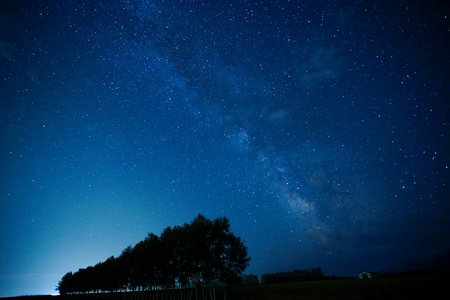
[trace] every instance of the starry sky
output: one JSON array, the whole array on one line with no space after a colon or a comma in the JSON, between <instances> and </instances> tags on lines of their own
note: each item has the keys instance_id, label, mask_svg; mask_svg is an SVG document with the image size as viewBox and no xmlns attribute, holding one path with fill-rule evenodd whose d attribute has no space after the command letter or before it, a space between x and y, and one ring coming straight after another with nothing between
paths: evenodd
<instances>
[{"instance_id":1,"label":"starry sky","mask_svg":"<svg viewBox=\"0 0 450 300\"><path fill-rule=\"evenodd\" d=\"M401 259L443 252L450 248L449 164L450 98L449 6L441 1L301 1L209 0L23 1L1 0L0 11L0 296L51 294L64 273L93 265L144 239L149 232L159 235L164 228L189 222L200 212L209 218L228 216L233 232L244 240L252 260L246 274L258 274L319 267L328 275L354 276L361 270L379 270Z\"/></svg>"}]
</instances>

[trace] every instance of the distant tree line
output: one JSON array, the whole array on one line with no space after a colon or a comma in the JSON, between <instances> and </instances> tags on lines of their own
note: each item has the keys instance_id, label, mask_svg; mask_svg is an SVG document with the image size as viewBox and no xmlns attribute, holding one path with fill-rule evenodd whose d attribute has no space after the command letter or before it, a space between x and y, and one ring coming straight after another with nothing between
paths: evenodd
<instances>
[{"instance_id":1,"label":"distant tree line","mask_svg":"<svg viewBox=\"0 0 450 300\"><path fill-rule=\"evenodd\" d=\"M325 277L321 268L313 268L311 269L300 270L286 271L288 272L269 273L263 274L261 278L261 283L264 284L278 283L308 281L328 279Z\"/></svg>"},{"instance_id":2,"label":"distant tree line","mask_svg":"<svg viewBox=\"0 0 450 300\"><path fill-rule=\"evenodd\" d=\"M241 278L239 284L242 285L255 285L259 284L259 280L257 275L248 275L244 274L240 276L242 277Z\"/></svg>"},{"instance_id":3,"label":"distant tree line","mask_svg":"<svg viewBox=\"0 0 450 300\"><path fill-rule=\"evenodd\" d=\"M414 277L435 276L450 276L450 267L443 267L441 268L427 268L414 270L410 270L398 272L393 272L377 274L381 277L385 277L389 278L396 277Z\"/></svg>"},{"instance_id":4,"label":"distant tree line","mask_svg":"<svg viewBox=\"0 0 450 300\"><path fill-rule=\"evenodd\" d=\"M116 259L113 255L105 261L78 271L74 273L67 272L59 282L56 289L61 295L121 291L147 291L152 290L158 292L171 291L172 296L175 290L179 291L178 300L185 295L198 300L201 294L202 299L215 298L215 287L218 283L227 285L240 283L242 273L248 266L250 259L246 248L240 238L234 235L230 230L230 224L227 218L217 218L211 221L200 214L190 223L182 226L168 227L162 232L160 237L151 233L142 241L133 247L129 246Z\"/></svg>"}]
</instances>

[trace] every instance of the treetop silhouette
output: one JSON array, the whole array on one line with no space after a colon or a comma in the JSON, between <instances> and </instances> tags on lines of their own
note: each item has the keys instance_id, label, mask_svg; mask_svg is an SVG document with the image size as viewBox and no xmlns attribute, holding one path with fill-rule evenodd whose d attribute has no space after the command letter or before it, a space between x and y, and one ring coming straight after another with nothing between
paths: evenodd
<instances>
[{"instance_id":1,"label":"treetop silhouette","mask_svg":"<svg viewBox=\"0 0 450 300\"><path fill-rule=\"evenodd\" d=\"M200 214L190 223L164 229L160 237L152 233L133 247L129 246L116 259L113 255L105 261L78 271L74 273L67 272L59 282L56 289L61 295L79 293L86 293L112 291L124 291L178 289L189 289L197 295L197 287L203 288L208 287L212 289L219 283L227 285L238 283L242 273L248 266L250 259L248 255L247 248L239 237L235 236L230 230L230 223L226 217L210 220Z\"/></svg>"}]
</instances>

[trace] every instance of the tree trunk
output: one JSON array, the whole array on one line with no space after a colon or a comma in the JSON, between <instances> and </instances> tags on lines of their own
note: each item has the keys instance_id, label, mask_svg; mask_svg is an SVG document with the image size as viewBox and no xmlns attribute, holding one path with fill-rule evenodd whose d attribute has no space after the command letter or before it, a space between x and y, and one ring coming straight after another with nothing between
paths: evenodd
<instances>
[{"instance_id":1,"label":"tree trunk","mask_svg":"<svg viewBox=\"0 0 450 300\"><path fill-rule=\"evenodd\" d=\"M213 287L209 287L209 292L211 300L215 300L213 298Z\"/></svg>"}]
</instances>

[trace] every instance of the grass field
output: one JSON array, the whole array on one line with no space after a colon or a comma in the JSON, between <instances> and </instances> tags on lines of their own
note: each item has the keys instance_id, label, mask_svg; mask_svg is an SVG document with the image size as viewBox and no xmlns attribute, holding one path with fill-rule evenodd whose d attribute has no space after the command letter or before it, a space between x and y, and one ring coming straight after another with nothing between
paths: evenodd
<instances>
[{"instance_id":1,"label":"grass field","mask_svg":"<svg viewBox=\"0 0 450 300\"><path fill-rule=\"evenodd\" d=\"M384 278L360 280L356 279L334 280L293 283L248 286L228 288L226 292L226 300L298 300L335 299L339 300L358 299L450 299L450 277L441 276L439 277L421 277L399 278ZM35 296L8 298L2 298L2 300L10 299L19 300L74 300L86 298L109 300L105 295L93 294L88 296ZM216 295L217 300L223 299L223 289L218 289ZM122 299L143 299L135 293L133 297L127 296Z\"/></svg>"},{"instance_id":2,"label":"grass field","mask_svg":"<svg viewBox=\"0 0 450 300\"><path fill-rule=\"evenodd\" d=\"M412 278L383 278L362 280L354 279L321 281L264 285L249 287L237 287L227 291L227 299L234 300L246 299L249 300L259 299L264 300L270 300L281 299L292 300L339 299L441 299L450 299L450 277L414 277Z\"/></svg>"}]
</instances>

